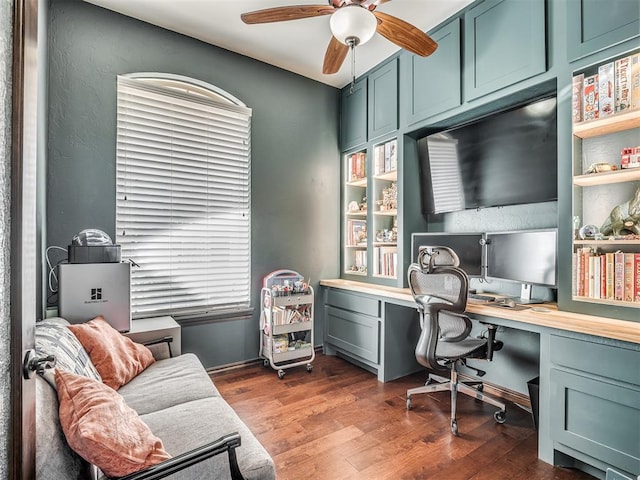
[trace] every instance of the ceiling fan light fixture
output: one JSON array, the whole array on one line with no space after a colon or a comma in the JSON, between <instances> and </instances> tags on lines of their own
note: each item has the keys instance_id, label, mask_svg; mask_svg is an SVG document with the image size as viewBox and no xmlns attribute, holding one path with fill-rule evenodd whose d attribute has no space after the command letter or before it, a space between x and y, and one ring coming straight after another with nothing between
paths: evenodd
<instances>
[{"instance_id":1,"label":"ceiling fan light fixture","mask_svg":"<svg viewBox=\"0 0 640 480\"><path fill-rule=\"evenodd\" d=\"M337 9L332 15L330 19L330 26L332 34L337 40L346 45L353 46L362 45L371 39L376 31L377 25L377 19L371 11L356 4L352 4Z\"/></svg>"}]
</instances>

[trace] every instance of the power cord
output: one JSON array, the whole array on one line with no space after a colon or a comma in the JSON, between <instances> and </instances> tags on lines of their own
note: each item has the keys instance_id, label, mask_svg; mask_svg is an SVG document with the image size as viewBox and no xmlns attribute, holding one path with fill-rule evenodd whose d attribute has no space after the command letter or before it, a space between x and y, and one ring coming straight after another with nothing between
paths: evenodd
<instances>
[{"instance_id":1,"label":"power cord","mask_svg":"<svg viewBox=\"0 0 640 480\"><path fill-rule=\"evenodd\" d=\"M59 246L49 246L45 251L45 258L47 263L48 269L48 287L52 294L56 294L58 291L58 278L55 269L58 265L62 261L67 259L67 249ZM65 257L60 259L53 267L50 259L49 254L51 250L59 250L65 252ZM53 284L52 279L55 280L55 289Z\"/></svg>"}]
</instances>

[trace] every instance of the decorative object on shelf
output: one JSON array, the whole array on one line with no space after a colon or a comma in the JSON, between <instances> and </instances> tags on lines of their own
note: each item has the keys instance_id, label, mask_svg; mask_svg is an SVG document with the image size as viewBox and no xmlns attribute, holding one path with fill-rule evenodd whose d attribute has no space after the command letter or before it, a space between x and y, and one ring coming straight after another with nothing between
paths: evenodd
<instances>
[{"instance_id":1,"label":"decorative object on shelf","mask_svg":"<svg viewBox=\"0 0 640 480\"><path fill-rule=\"evenodd\" d=\"M638 187L633 197L628 201L614 207L608 217L603 224L600 230L603 235L607 236L612 235L617 236L629 233L634 234L640 234L640 187Z\"/></svg>"},{"instance_id":2,"label":"decorative object on shelf","mask_svg":"<svg viewBox=\"0 0 640 480\"><path fill-rule=\"evenodd\" d=\"M636 168L640 167L640 146L635 147L629 147L622 149L621 154L621 168L624 169L632 168Z\"/></svg>"},{"instance_id":3,"label":"decorative object on shelf","mask_svg":"<svg viewBox=\"0 0 640 480\"><path fill-rule=\"evenodd\" d=\"M606 162L600 162L596 163L592 163L589 167L585 172L585 174L599 173L604 172L617 170L617 167Z\"/></svg>"},{"instance_id":4,"label":"decorative object on shelf","mask_svg":"<svg viewBox=\"0 0 640 480\"><path fill-rule=\"evenodd\" d=\"M348 212L353 213L359 212L360 210L360 205L355 201L351 201L348 205Z\"/></svg>"},{"instance_id":5,"label":"decorative object on shelf","mask_svg":"<svg viewBox=\"0 0 640 480\"><path fill-rule=\"evenodd\" d=\"M360 205L360 211L367 211L367 198L365 195L365 198L364 196Z\"/></svg>"},{"instance_id":6,"label":"decorative object on shelf","mask_svg":"<svg viewBox=\"0 0 640 480\"><path fill-rule=\"evenodd\" d=\"M397 230L395 231L392 229L384 229L376 231L376 237L375 237L377 242L392 243L397 241Z\"/></svg>"},{"instance_id":7,"label":"decorative object on shelf","mask_svg":"<svg viewBox=\"0 0 640 480\"><path fill-rule=\"evenodd\" d=\"M593 225L584 225L579 229L578 233L578 237L583 240L590 239L594 239L601 233L597 226Z\"/></svg>"},{"instance_id":8,"label":"decorative object on shelf","mask_svg":"<svg viewBox=\"0 0 640 480\"><path fill-rule=\"evenodd\" d=\"M377 203L380 205L379 210L382 211L391 211L397 209L397 183L393 182L389 188L384 188L382 192L383 196L382 200L378 200Z\"/></svg>"}]
</instances>

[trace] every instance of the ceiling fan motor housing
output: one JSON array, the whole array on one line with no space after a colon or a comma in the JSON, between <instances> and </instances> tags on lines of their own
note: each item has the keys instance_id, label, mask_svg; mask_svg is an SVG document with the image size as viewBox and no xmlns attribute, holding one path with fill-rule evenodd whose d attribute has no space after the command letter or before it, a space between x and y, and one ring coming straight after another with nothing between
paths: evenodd
<instances>
[{"instance_id":1,"label":"ceiling fan motor housing","mask_svg":"<svg viewBox=\"0 0 640 480\"><path fill-rule=\"evenodd\" d=\"M371 11L354 3L338 9L333 13L330 19L330 26L333 36L342 43L346 45L353 46L362 45L371 39L376 31L377 24L377 20Z\"/></svg>"}]
</instances>

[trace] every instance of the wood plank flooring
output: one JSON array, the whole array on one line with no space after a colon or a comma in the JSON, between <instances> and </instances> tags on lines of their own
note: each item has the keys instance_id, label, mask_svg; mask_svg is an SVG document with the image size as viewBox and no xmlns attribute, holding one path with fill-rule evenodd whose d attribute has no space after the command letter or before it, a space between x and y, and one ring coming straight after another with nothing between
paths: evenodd
<instances>
[{"instance_id":1,"label":"wood plank flooring","mask_svg":"<svg viewBox=\"0 0 640 480\"><path fill-rule=\"evenodd\" d=\"M389 383L379 383L374 375L339 358L318 354L311 374L303 367L289 368L281 381L275 371L258 363L231 370L211 373L212 378L222 395L254 433L274 459L279 480L323 479L332 480L438 479L447 480L531 480L594 480L591 476L579 471L551 466L537 459L537 439L530 414L512 404L507 406L507 422L500 426L493 419L495 408L461 394L458 401L458 421L460 437L450 434L449 419L450 402L447 391L414 397L412 411L406 411L405 395L406 389L423 384L426 374L414 374Z\"/></svg>"}]
</instances>

